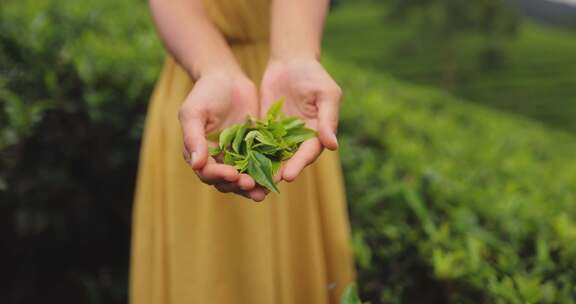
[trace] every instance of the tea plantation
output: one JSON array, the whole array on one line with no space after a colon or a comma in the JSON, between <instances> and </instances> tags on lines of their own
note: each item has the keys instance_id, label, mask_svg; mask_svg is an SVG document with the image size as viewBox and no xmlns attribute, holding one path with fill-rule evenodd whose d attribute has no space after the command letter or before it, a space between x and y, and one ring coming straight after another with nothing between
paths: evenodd
<instances>
[{"instance_id":1,"label":"tea plantation","mask_svg":"<svg viewBox=\"0 0 576 304\"><path fill-rule=\"evenodd\" d=\"M446 48L444 39L430 41L423 39L421 33L413 27L389 20L384 4L390 1L354 0L336 7L327 22L324 44L326 50L340 60L356 62L360 66L380 70L406 81L451 89L454 94L472 102L483 104L502 110L520 114L542 121L551 126L574 132L576 128L576 54L576 29L546 27L528 20L519 20L517 36L505 38L503 53L490 66L477 54L486 44L485 39L473 34L459 36L450 57L453 70L451 86L445 83ZM443 1L427 1L435 5Z\"/></svg>"},{"instance_id":2,"label":"tea plantation","mask_svg":"<svg viewBox=\"0 0 576 304\"><path fill-rule=\"evenodd\" d=\"M441 91L399 81L387 75L366 70L329 57L325 63L344 89L345 98L341 127L341 155L345 174L362 299L373 303L574 303L576 296L576 189L575 137L525 119L467 103ZM146 102L162 61L161 46L151 26L144 1L101 0L94 4L69 0L10 0L0 7L0 248L0 303L63 302L64 294L69 303L125 303L128 261L131 197Z\"/></svg>"},{"instance_id":3,"label":"tea plantation","mask_svg":"<svg viewBox=\"0 0 576 304\"><path fill-rule=\"evenodd\" d=\"M377 303L573 303L576 295L576 245L576 164L573 160L576 144L572 135L552 131L525 119L500 113L458 100L440 91L399 82L390 77L350 67L331 61L329 66L345 89L346 97L342 114L342 142L341 155L344 166L360 279L360 287L365 299Z\"/></svg>"}]
</instances>

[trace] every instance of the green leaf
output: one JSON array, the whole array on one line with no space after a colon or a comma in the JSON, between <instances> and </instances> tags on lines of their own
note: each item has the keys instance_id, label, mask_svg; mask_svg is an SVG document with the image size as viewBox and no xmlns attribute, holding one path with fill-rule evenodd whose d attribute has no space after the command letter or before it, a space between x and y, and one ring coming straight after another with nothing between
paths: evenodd
<instances>
[{"instance_id":1,"label":"green leaf","mask_svg":"<svg viewBox=\"0 0 576 304\"><path fill-rule=\"evenodd\" d=\"M281 140L283 137L287 135L287 132L285 128L282 123L274 121L272 122L270 122L268 127L270 131L274 137L277 141Z\"/></svg>"},{"instance_id":2,"label":"green leaf","mask_svg":"<svg viewBox=\"0 0 576 304\"><path fill-rule=\"evenodd\" d=\"M220 134L219 139L219 146L222 150L228 147L232 141L236 133L236 131L240 126L240 124L236 124L224 129Z\"/></svg>"},{"instance_id":3,"label":"green leaf","mask_svg":"<svg viewBox=\"0 0 576 304\"><path fill-rule=\"evenodd\" d=\"M287 136L284 137L285 145L290 146L295 144L299 144L307 140L316 136L316 132L314 130L306 128L300 128L296 129L293 129L289 131Z\"/></svg>"},{"instance_id":4,"label":"green leaf","mask_svg":"<svg viewBox=\"0 0 576 304\"><path fill-rule=\"evenodd\" d=\"M274 176L278 173L278 169L279 171L281 165L281 161L277 160L271 160L272 168L272 175Z\"/></svg>"},{"instance_id":5,"label":"green leaf","mask_svg":"<svg viewBox=\"0 0 576 304\"><path fill-rule=\"evenodd\" d=\"M281 153L281 159L282 161L290 159L294 154L295 152L287 150L283 150Z\"/></svg>"},{"instance_id":6,"label":"green leaf","mask_svg":"<svg viewBox=\"0 0 576 304\"><path fill-rule=\"evenodd\" d=\"M276 146L266 145L261 143L256 145L253 148L254 150L263 154L271 155L275 155L281 148Z\"/></svg>"},{"instance_id":7,"label":"green leaf","mask_svg":"<svg viewBox=\"0 0 576 304\"><path fill-rule=\"evenodd\" d=\"M248 160L248 174L255 179L257 183L277 193L280 193L274 182L273 178L272 165L271 160L259 152L253 151L251 155Z\"/></svg>"},{"instance_id":8,"label":"green leaf","mask_svg":"<svg viewBox=\"0 0 576 304\"><path fill-rule=\"evenodd\" d=\"M256 121L255 124L256 129L264 129L268 127L268 121L266 120L262 121L261 119L260 121Z\"/></svg>"},{"instance_id":9,"label":"green leaf","mask_svg":"<svg viewBox=\"0 0 576 304\"><path fill-rule=\"evenodd\" d=\"M279 99L271 105L272 106L268 109L267 116L268 121L272 121L276 120L281 112L281 110L283 106L284 101L284 97L282 97Z\"/></svg>"},{"instance_id":10,"label":"green leaf","mask_svg":"<svg viewBox=\"0 0 576 304\"><path fill-rule=\"evenodd\" d=\"M209 150L209 154L212 156L216 156L220 154L221 154L222 150L218 147L211 147L207 150Z\"/></svg>"},{"instance_id":11,"label":"green leaf","mask_svg":"<svg viewBox=\"0 0 576 304\"><path fill-rule=\"evenodd\" d=\"M247 133L245 138L244 139L245 143L246 141L247 150L250 150L253 146L254 139L261 133L257 130L252 130Z\"/></svg>"},{"instance_id":12,"label":"green leaf","mask_svg":"<svg viewBox=\"0 0 576 304\"><path fill-rule=\"evenodd\" d=\"M247 158L244 159L235 161L234 167L241 173L245 172L247 170L249 159Z\"/></svg>"},{"instance_id":13,"label":"green leaf","mask_svg":"<svg viewBox=\"0 0 576 304\"><path fill-rule=\"evenodd\" d=\"M246 123L239 125L235 133L235 136L232 145L233 150L238 153L240 152L239 150L245 134L249 125L249 124L248 120Z\"/></svg>"},{"instance_id":14,"label":"green leaf","mask_svg":"<svg viewBox=\"0 0 576 304\"><path fill-rule=\"evenodd\" d=\"M357 293L356 287L353 283L348 285L343 294L341 300L340 304L362 304L362 303Z\"/></svg>"},{"instance_id":15,"label":"green leaf","mask_svg":"<svg viewBox=\"0 0 576 304\"><path fill-rule=\"evenodd\" d=\"M235 160L233 155L228 151L224 151L224 164L229 165L233 165L235 164Z\"/></svg>"},{"instance_id":16,"label":"green leaf","mask_svg":"<svg viewBox=\"0 0 576 304\"><path fill-rule=\"evenodd\" d=\"M262 128L256 138L262 143L272 146L277 146L278 144L273 135L270 131L263 129Z\"/></svg>"},{"instance_id":17,"label":"green leaf","mask_svg":"<svg viewBox=\"0 0 576 304\"><path fill-rule=\"evenodd\" d=\"M234 166L240 172L246 172L255 179L258 184L278 193L273 177L281 166L281 162L292 157L300 144L306 140L315 136L316 132L305 127L305 123L297 117L286 117L282 114L283 98L273 103L268 111L266 119L260 120L249 118L243 123L230 126L219 133L219 147L210 149L211 155L223 154L223 160L225 164Z\"/></svg>"},{"instance_id":18,"label":"green leaf","mask_svg":"<svg viewBox=\"0 0 576 304\"><path fill-rule=\"evenodd\" d=\"M283 119L281 122L283 126L286 131L297 128L304 127L305 124L304 121L296 117L290 117Z\"/></svg>"},{"instance_id":19,"label":"green leaf","mask_svg":"<svg viewBox=\"0 0 576 304\"><path fill-rule=\"evenodd\" d=\"M244 159L247 157L247 156L237 153L230 151L226 151L226 153L230 154L235 160Z\"/></svg>"}]
</instances>

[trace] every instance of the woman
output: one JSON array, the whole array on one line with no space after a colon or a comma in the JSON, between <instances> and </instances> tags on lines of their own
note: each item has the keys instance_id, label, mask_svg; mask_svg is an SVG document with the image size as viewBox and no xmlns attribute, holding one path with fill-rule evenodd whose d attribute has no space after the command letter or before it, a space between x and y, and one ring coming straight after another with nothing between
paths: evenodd
<instances>
[{"instance_id":1,"label":"woman","mask_svg":"<svg viewBox=\"0 0 576 304\"><path fill-rule=\"evenodd\" d=\"M130 295L132 304L161 303L165 304L180 303L337 303L342 291L354 278L341 173L336 153L321 151L337 149L336 131L341 91L319 62L321 32L328 5L327 0L201 0L150 0L151 9L159 34L170 54L152 97L144 136L135 202ZM305 142L278 174L281 194L271 194L255 184L252 178L216 161L208 156L206 134L242 120L247 116L264 113L272 102L281 96L286 97L284 113L299 116L319 132L319 137ZM183 148L188 165L179 157ZM249 199L265 202L259 204L250 203Z\"/></svg>"}]
</instances>

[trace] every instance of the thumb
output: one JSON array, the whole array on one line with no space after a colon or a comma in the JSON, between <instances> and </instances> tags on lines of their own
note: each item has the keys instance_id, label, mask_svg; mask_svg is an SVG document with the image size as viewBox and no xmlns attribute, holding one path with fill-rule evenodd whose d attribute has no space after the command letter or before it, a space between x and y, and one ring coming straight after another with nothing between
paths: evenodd
<instances>
[{"instance_id":1,"label":"thumb","mask_svg":"<svg viewBox=\"0 0 576 304\"><path fill-rule=\"evenodd\" d=\"M183 115L187 117L181 119L181 124L183 135L184 147L190 159L190 164L194 170L201 169L207 163L208 155L208 148L207 141L205 137L205 118L199 115Z\"/></svg>"},{"instance_id":2,"label":"thumb","mask_svg":"<svg viewBox=\"0 0 576 304\"><path fill-rule=\"evenodd\" d=\"M324 147L330 150L336 150L338 147L338 142L336 136L336 132L338 125L340 102L340 94L331 94L329 95L320 95L318 102L318 125L319 139Z\"/></svg>"}]
</instances>

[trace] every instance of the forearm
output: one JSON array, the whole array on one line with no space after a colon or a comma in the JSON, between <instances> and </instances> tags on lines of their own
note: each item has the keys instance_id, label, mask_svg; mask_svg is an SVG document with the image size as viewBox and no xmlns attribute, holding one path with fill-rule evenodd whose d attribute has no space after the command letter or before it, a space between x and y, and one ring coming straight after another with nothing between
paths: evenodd
<instances>
[{"instance_id":1,"label":"forearm","mask_svg":"<svg viewBox=\"0 0 576 304\"><path fill-rule=\"evenodd\" d=\"M273 0L272 6L271 35L270 39L271 43L271 58L276 59L300 58L311 59L318 59L320 55L322 33L325 19L329 4L329 0Z\"/></svg>"},{"instance_id":2,"label":"forearm","mask_svg":"<svg viewBox=\"0 0 576 304\"><path fill-rule=\"evenodd\" d=\"M201 0L150 0L150 6L155 24L161 38L166 48L183 67L193 79L198 79L201 75L218 70L240 71L240 68L223 36L208 18Z\"/></svg>"}]
</instances>

